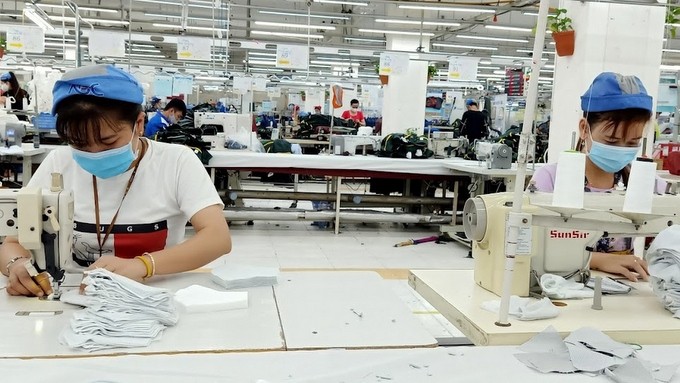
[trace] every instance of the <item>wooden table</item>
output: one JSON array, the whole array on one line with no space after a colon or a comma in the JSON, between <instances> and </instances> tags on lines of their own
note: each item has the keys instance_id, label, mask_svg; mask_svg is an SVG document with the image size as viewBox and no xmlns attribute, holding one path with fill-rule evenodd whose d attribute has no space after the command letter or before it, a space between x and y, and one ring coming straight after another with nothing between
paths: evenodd
<instances>
[{"instance_id":1,"label":"wooden table","mask_svg":"<svg viewBox=\"0 0 680 383\"><path fill-rule=\"evenodd\" d=\"M634 290L628 295L603 296L603 311L591 310L592 299L562 301L567 305L560 308L559 316L551 319L532 321L521 321L511 318L511 327L501 327L494 325L499 315L479 308L482 302L501 299L497 296L473 283L473 270L414 270L409 277L409 284L453 324L457 327L476 345L520 345L548 326L553 326L564 336L576 329L586 326L597 328L620 342L640 344L677 344L680 340L680 320L673 318L671 313L665 310L646 282L632 283Z\"/></svg>"}]
</instances>

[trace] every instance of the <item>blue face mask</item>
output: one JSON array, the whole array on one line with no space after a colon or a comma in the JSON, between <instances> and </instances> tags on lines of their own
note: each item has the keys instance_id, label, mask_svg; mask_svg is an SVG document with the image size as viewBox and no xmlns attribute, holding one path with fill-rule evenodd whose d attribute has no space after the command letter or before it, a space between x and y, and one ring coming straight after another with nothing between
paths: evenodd
<instances>
[{"instance_id":1,"label":"blue face mask","mask_svg":"<svg viewBox=\"0 0 680 383\"><path fill-rule=\"evenodd\" d=\"M122 174L128 170L135 158L135 154L132 148L132 143L134 139L134 133L130 143L121 147L94 153L78 150L72 147L72 155L77 164L87 172L99 178L104 179L110 178Z\"/></svg>"},{"instance_id":2,"label":"blue face mask","mask_svg":"<svg viewBox=\"0 0 680 383\"><path fill-rule=\"evenodd\" d=\"M593 163L601 169L609 173L617 173L633 161L636 157L640 147L624 147L604 144L593 140L591 146L588 156Z\"/></svg>"}]
</instances>

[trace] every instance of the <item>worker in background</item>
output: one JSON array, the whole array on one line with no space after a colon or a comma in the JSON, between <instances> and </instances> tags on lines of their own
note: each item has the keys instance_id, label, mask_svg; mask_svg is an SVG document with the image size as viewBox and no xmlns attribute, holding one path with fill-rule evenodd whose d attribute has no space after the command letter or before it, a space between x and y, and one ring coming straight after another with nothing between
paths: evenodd
<instances>
[{"instance_id":1,"label":"worker in background","mask_svg":"<svg viewBox=\"0 0 680 383\"><path fill-rule=\"evenodd\" d=\"M24 110L23 101L25 97L30 105L30 97L27 91L21 88L14 73L10 71L0 75L0 89L2 90L2 94L0 97L0 106L4 107L6 103L6 97L12 97L11 108L13 110ZM27 116L19 115L19 120L28 121Z\"/></svg>"},{"instance_id":2,"label":"worker in background","mask_svg":"<svg viewBox=\"0 0 680 383\"><path fill-rule=\"evenodd\" d=\"M318 105L314 107L314 114L319 115L321 114L322 107Z\"/></svg>"},{"instance_id":3,"label":"worker in background","mask_svg":"<svg viewBox=\"0 0 680 383\"><path fill-rule=\"evenodd\" d=\"M62 174L65 189L74 192L74 224L72 254L59 254L71 261L72 266L90 269L101 268L140 282L154 275L174 274L196 269L231 251L231 239L229 229L223 215L223 203L203 166L195 154L186 146L157 142L142 137L144 95L142 87L133 76L111 65L92 65L66 72L54 86L52 114L57 116L56 131L68 145L51 151L43 161L27 186L35 188L50 188L53 173ZM0 269L8 278L7 293L11 295L42 296L50 294L35 284L23 264L32 262L30 253L21 245L16 237L7 237L0 247ZM195 235L185 239L185 228L189 221L195 230ZM94 90L83 95L81 89Z\"/></svg>"},{"instance_id":4,"label":"worker in background","mask_svg":"<svg viewBox=\"0 0 680 383\"><path fill-rule=\"evenodd\" d=\"M465 104L467 109L464 113L461 119L463 126L460 132L460 136L466 137L471 142L488 137L489 132L487 122L487 117L478 109L478 105L476 101L472 99L468 99Z\"/></svg>"},{"instance_id":5,"label":"worker in background","mask_svg":"<svg viewBox=\"0 0 680 383\"><path fill-rule=\"evenodd\" d=\"M150 100L148 110L147 108L146 112L160 112L161 110L161 99L155 96L153 96Z\"/></svg>"},{"instance_id":6,"label":"worker in background","mask_svg":"<svg viewBox=\"0 0 680 383\"><path fill-rule=\"evenodd\" d=\"M578 126L579 140L576 149L586 154L584 190L590 192L610 192L619 184L627 185L631 162L635 160L645 134L645 127L652 116L652 97L648 95L640 79L634 76L624 76L617 73L607 72L599 74L581 99L581 107L583 114ZM648 273L646 262L632 254L632 238L602 238L598 243L590 261L590 268L611 273L622 275L635 282L639 277L647 281ZM531 183L539 191L552 193L558 164L554 163L538 168L535 172ZM657 179L656 192L662 195L665 191L666 184L663 180Z\"/></svg>"},{"instance_id":7,"label":"worker in background","mask_svg":"<svg viewBox=\"0 0 680 383\"><path fill-rule=\"evenodd\" d=\"M352 99L350 102L350 109L346 110L342 113L341 118L348 120L350 119L356 122L357 125L361 126L365 126L366 124L365 118L363 114L359 109L359 101L356 99Z\"/></svg>"},{"instance_id":8,"label":"worker in background","mask_svg":"<svg viewBox=\"0 0 680 383\"><path fill-rule=\"evenodd\" d=\"M155 136L160 130L165 130L168 126L176 124L184 117L187 111L186 104L181 99L174 98L168 102L163 110L152 117L147 124L144 132L144 136L151 138Z\"/></svg>"}]
</instances>

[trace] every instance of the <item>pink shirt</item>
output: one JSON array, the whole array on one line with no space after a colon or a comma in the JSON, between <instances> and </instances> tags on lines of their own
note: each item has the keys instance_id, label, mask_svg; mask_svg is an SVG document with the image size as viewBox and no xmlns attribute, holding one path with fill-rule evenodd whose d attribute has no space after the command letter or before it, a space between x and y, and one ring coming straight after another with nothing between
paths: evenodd
<instances>
[{"instance_id":1,"label":"pink shirt","mask_svg":"<svg viewBox=\"0 0 680 383\"><path fill-rule=\"evenodd\" d=\"M541 192L553 192L554 190L557 163L552 164L548 164L537 169L534 173L532 180L537 190ZM618 238L603 238L598 242L597 249L599 251L609 252L626 251L632 249L632 242L631 238L626 238L620 237ZM666 189L666 183L664 180L657 178L656 193L660 194L664 194ZM614 188L604 189L589 187L589 192L610 192L614 190Z\"/></svg>"}]
</instances>

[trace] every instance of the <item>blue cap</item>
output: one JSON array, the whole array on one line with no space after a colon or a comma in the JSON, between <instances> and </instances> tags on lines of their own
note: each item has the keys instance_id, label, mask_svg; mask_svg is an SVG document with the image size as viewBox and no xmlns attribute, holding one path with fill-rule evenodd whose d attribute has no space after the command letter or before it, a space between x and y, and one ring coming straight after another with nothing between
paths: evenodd
<instances>
[{"instance_id":1,"label":"blue cap","mask_svg":"<svg viewBox=\"0 0 680 383\"><path fill-rule=\"evenodd\" d=\"M162 100L159 97L155 96L153 96L150 101L152 105L153 104L154 104Z\"/></svg>"},{"instance_id":2,"label":"blue cap","mask_svg":"<svg viewBox=\"0 0 680 383\"><path fill-rule=\"evenodd\" d=\"M12 78L11 77L10 73L6 72L7 73L3 73L0 77L0 81L8 81Z\"/></svg>"},{"instance_id":3,"label":"blue cap","mask_svg":"<svg viewBox=\"0 0 680 383\"><path fill-rule=\"evenodd\" d=\"M140 84L133 76L126 72L109 64L101 64L78 68L65 73L59 81L57 81L53 89L53 102L52 115L56 114L56 108L60 102L69 97L77 95L84 95L128 102L141 105L144 101L144 93Z\"/></svg>"},{"instance_id":4,"label":"blue cap","mask_svg":"<svg viewBox=\"0 0 680 383\"><path fill-rule=\"evenodd\" d=\"M637 108L647 110L652 112L653 99L647 92L643 84L639 78L635 76L625 76L617 73L609 72L603 72L596 77L590 87L581 98L581 109L585 112L599 112Z\"/></svg>"},{"instance_id":5,"label":"blue cap","mask_svg":"<svg viewBox=\"0 0 680 383\"><path fill-rule=\"evenodd\" d=\"M477 103L476 102L474 99L466 99L465 104L467 106L469 106Z\"/></svg>"}]
</instances>

